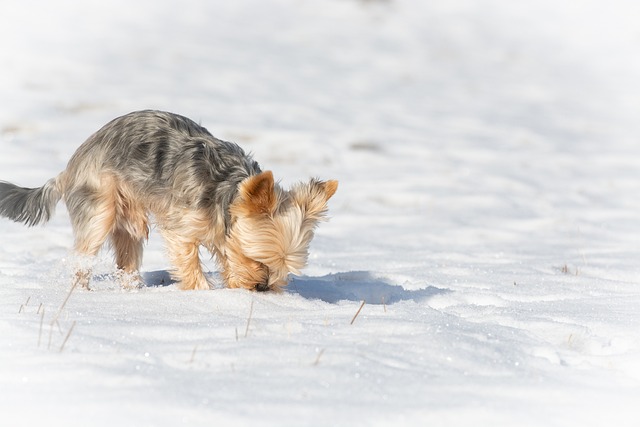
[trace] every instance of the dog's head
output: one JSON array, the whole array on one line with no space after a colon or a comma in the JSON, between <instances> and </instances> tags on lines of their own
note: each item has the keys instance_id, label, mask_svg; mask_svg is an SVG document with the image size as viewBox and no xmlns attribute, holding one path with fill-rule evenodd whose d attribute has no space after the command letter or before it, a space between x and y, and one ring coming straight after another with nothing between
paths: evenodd
<instances>
[{"instance_id":1,"label":"dog's head","mask_svg":"<svg viewBox=\"0 0 640 427\"><path fill-rule=\"evenodd\" d=\"M306 183L299 183L286 192L276 184L270 170L245 179L240 185L237 197L230 207L231 225L225 244L223 272L228 287L243 288L260 291L274 290L279 291L287 284L289 273L298 274L307 263L309 245L314 235L314 230L319 221L326 218L327 200L337 191L338 181L321 181L313 179Z\"/></svg>"}]
</instances>

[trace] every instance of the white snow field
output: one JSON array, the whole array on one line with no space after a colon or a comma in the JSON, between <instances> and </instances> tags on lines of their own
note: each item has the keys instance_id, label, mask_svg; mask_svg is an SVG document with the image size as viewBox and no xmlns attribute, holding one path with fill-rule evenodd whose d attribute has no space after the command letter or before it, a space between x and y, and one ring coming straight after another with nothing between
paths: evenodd
<instances>
[{"instance_id":1,"label":"white snow field","mask_svg":"<svg viewBox=\"0 0 640 427\"><path fill-rule=\"evenodd\" d=\"M640 7L636 1L371 0L123 1L7 0L0 3L0 178L34 188L59 173L84 139L114 117L144 108L169 110L198 120L218 137L239 143L286 185L314 176L341 181L330 207L331 221L321 224L311 248L309 265L282 295L223 289L211 259L206 263L217 289L180 292L168 277L170 267L159 236L152 231L142 267L147 286L136 290L121 289L113 278L114 264L107 249L97 259L92 291L69 291L74 264L71 227L63 203L47 226L28 228L0 218L0 426L212 426L217 425L332 426L640 426Z\"/></svg>"}]
</instances>

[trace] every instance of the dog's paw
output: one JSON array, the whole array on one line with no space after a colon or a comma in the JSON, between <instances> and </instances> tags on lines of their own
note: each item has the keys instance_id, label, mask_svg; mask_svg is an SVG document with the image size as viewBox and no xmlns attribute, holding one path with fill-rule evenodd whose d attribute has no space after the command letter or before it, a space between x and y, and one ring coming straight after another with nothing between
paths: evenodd
<instances>
[{"instance_id":1,"label":"dog's paw","mask_svg":"<svg viewBox=\"0 0 640 427\"><path fill-rule=\"evenodd\" d=\"M118 270L115 276L123 290L136 290L144 287L144 282L142 278L138 272L126 272L123 270Z\"/></svg>"}]
</instances>

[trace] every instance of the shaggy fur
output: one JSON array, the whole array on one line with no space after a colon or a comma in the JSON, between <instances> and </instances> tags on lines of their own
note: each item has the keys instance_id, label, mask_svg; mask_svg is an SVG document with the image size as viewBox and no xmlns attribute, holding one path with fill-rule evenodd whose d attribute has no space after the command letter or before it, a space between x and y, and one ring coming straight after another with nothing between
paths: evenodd
<instances>
[{"instance_id":1,"label":"shaggy fur","mask_svg":"<svg viewBox=\"0 0 640 427\"><path fill-rule=\"evenodd\" d=\"M262 172L258 164L236 144L219 140L198 124L182 116L158 111L139 111L117 118L92 135L75 153L62 173L38 189L23 188L7 182L0 182L0 215L31 226L48 221L58 201L63 198L68 208L75 237L75 249L79 254L95 256L106 241L112 244L118 269L127 277L137 277L142 258L143 244L148 236L151 213L164 238L174 267L173 275L183 289L210 289L201 267L199 249L202 245L215 255L227 286L261 291L279 290L287 284L289 273L297 274L306 265L309 245L318 222L326 217L327 202L337 189L337 181L320 181L315 179L295 185L288 191L279 187L270 171ZM91 271L82 270L75 273L79 285L88 287Z\"/></svg>"}]
</instances>

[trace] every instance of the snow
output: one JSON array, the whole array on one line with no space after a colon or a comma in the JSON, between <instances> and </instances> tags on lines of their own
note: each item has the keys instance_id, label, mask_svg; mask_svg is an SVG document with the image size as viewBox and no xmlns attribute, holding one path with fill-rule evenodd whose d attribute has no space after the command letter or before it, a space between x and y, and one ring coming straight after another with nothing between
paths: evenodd
<instances>
[{"instance_id":1,"label":"snow","mask_svg":"<svg viewBox=\"0 0 640 427\"><path fill-rule=\"evenodd\" d=\"M259 294L238 290L179 292L167 276L169 265L157 233L152 233L143 264L146 288L123 291L112 278L113 264L107 250L97 260L93 291L69 291L74 264L71 229L63 203L48 225L31 229L0 219L0 424L13 426L350 425L634 426L640 424L640 244L640 161L639 6L633 1L443 1L282 0L230 2L200 0L45 2L8 0L0 18L0 179L37 187L60 171L79 144L108 120L133 110L155 107L193 117L220 138L238 141L286 185L311 176L340 180L340 188L330 203L331 220L319 227L303 277L295 277L285 294ZM218 281L213 262L207 262L212 278Z\"/></svg>"}]
</instances>

